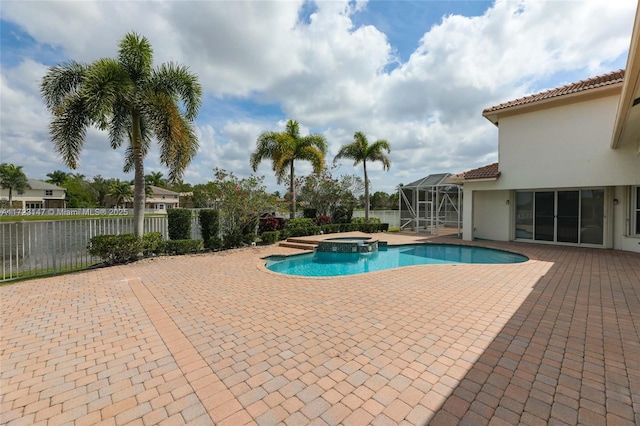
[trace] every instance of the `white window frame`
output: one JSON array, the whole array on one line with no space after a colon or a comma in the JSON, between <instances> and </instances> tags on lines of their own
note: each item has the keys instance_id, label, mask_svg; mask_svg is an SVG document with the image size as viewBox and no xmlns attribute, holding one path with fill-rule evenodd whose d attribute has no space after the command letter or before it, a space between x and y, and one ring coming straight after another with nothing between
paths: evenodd
<instances>
[{"instance_id":1,"label":"white window frame","mask_svg":"<svg viewBox=\"0 0 640 426\"><path fill-rule=\"evenodd\" d=\"M45 191L45 196L53 196L53 190L47 189Z\"/></svg>"}]
</instances>

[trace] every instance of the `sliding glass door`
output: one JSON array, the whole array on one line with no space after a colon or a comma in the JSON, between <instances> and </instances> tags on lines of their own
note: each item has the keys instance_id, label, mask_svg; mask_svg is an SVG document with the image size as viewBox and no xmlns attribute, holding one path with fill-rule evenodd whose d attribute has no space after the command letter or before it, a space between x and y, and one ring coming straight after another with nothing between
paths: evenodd
<instances>
[{"instance_id":1,"label":"sliding glass door","mask_svg":"<svg viewBox=\"0 0 640 426\"><path fill-rule=\"evenodd\" d=\"M515 235L517 239L578 244L602 245L604 240L604 189L591 189L587 190L539 191L516 191L516 204Z\"/></svg>"},{"instance_id":2,"label":"sliding glass door","mask_svg":"<svg viewBox=\"0 0 640 426\"><path fill-rule=\"evenodd\" d=\"M578 243L579 241L579 215L580 193L579 191L557 191L557 242Z\"/></svg>"},{"instance_id":3,"label":"sliding glass door","mask_svg":"<svg viewBox=\"0 0 640 426\"><path fill-rule=\"evenodd\" d=\"M536 192L534 199L534 239L542 241L554 241L554 219L555 213L554 192Z\"/></svg>"}]
</instances>

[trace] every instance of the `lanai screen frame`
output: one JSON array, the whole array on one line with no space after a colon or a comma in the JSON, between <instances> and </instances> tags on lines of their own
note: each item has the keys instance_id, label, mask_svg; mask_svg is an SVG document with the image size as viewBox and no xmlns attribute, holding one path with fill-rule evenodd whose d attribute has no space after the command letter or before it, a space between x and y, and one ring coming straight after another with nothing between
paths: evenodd
<instances>
[{"instance_id":1,"label":"lanai screen frame","mask_svg":"<svg viewBox=\"0 0 640 426\"><path fill-rule=\"evenodd\" d=\"M400 230L409 227L414 228L417 234L423 229L428 231L431 235L439 235L439 227L454 224L460 236L462 232L462 197L463 193L461 185L447 183L447 179L453 174L449 173L442 173L440 174L432 174L416 181L398 188L399 196ZM447 207L452 207L455 212L455 221L448 220L447 213L452 213ZM456 194L455 203L451 198L452 193ZM403 210L403 199L408 208ZM424 201L419 195L424 192ZM427 213L426 217L419 216L423 213ZM444 221L440 220L444 212Z\"/></svg>"}]
</instances>

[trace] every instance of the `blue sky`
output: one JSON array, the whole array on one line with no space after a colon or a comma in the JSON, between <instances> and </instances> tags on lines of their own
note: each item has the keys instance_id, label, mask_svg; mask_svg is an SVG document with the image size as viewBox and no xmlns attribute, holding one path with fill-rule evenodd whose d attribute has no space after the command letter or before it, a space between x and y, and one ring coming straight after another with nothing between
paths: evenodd
<instances>
[{"instance_id":1,"label":"blue sky","mask_svg":"<svg viewBox=\"0 0 640 426\"><path fill-rule=\"evenodd\" d=\"M204 90L202 107L196 122L201 148L183 180L194 184L213 179L213 169L220 166L242 177L251 174L248 160L258 135L265 130L281 130L289 117L299 121L303 132L323 133L329 144L328 163L343 144L351 142L355 131L362 131L372 140L383 138L391 142L391 169L385 173L378 164L371 167L372 190L392 191L399 183L408 183L431 173L459 172L497 161L497 129L481 116L482 109L511 99L625 67L636 2L632 0L606 1L325 1L195 1L115 2L3 1L0 11L0 161L22 165L29 177L44 179L47 173L58 169L68 171L53 151L47 128L50 118L39 95L39 82L49 66L72 59L87 63L116 53L117 43L126 32L133 30L147 37L153 45L156 64L173 60L189 66L199 77ZM94 129L88 133L77 173L132 179L122 172L122 151L110 150L105 134ZM271 191L284 189L275 182L267 162L258 169ZM165 171L153 150L145 160L146 171ZM362 169L342 160L337 174L362 174ZM303 163L297 166L300 175L310 173L310 167Z\"/></svg>"}]
</instances>

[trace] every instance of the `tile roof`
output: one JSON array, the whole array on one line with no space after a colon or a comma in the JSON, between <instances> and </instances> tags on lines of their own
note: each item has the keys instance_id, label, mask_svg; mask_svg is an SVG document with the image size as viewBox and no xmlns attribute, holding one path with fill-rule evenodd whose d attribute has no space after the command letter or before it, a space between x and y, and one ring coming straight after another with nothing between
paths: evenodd
<instances>
[{"instance_id":1,"label":"tile roof","mask_svg":"<svg viewBox=\"0 0 640 426\"><path fill-rule=\"evenodd\" d=\"M499 163L493 163L485 166L460 173L456 177L466 180L485 179L498 178L501 174L499 170Z\"/></svg>"},{"instance_id":2,"label":"tile roof","mask_svg":"<svg viewBox=\"0 0 640 426\"><path fill-rule=\"evenodd\" d=\"M623 82L624 74L624 69L620 69L609 73L583 80L560 87L520 98L510 101L488 108L483 111L483 115L511 107L534 103L535 102L560 96L572 94L588 90L616 84Z\"/></svg>"}]
</instances>

